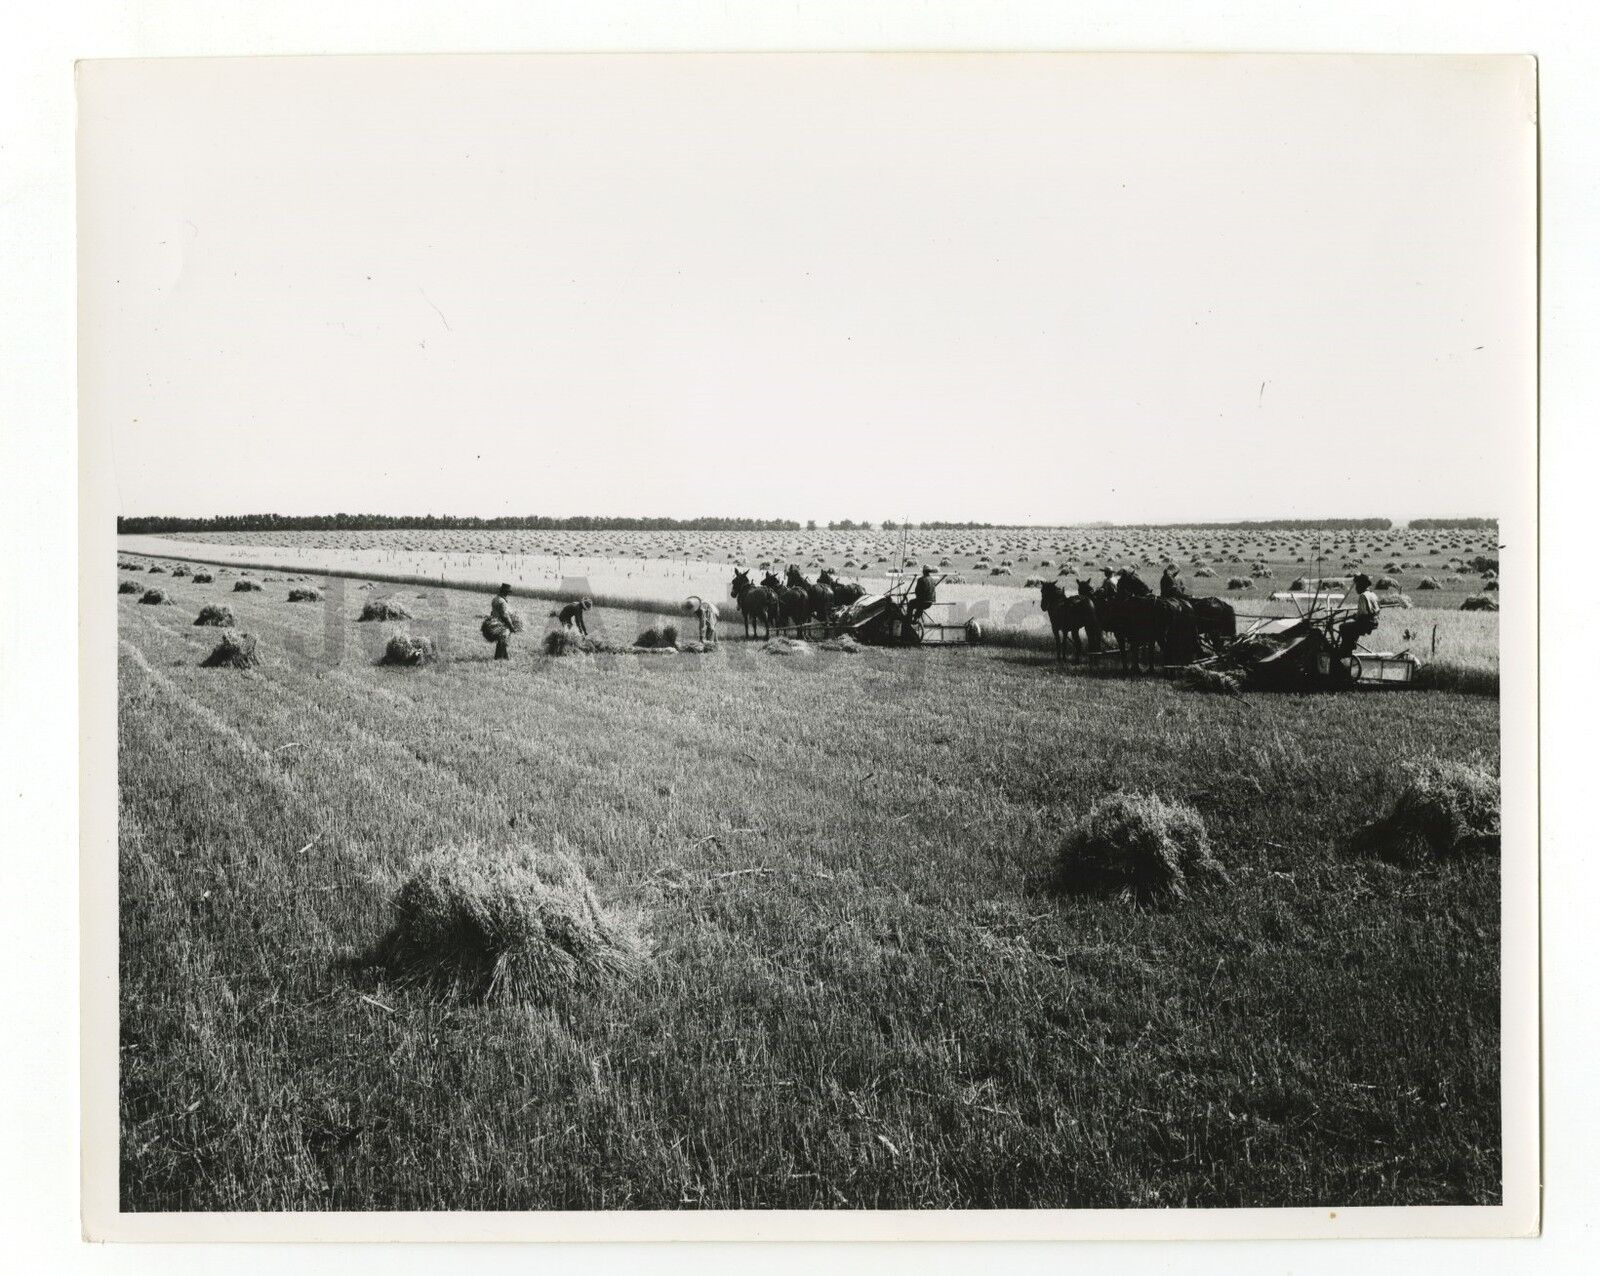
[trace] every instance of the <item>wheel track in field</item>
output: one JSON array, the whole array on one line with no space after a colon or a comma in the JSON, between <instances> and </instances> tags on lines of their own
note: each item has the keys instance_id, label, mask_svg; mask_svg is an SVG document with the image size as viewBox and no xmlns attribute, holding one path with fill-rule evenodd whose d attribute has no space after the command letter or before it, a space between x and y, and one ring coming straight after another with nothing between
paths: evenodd
<instances>
[{"instance_id":1,"label":"wheel track in field","mask_svg":"<svg viewBox=\"0 0 1600 1276\"><path fill-rule=\"evenodd\" d=\"M379 701L405 714L434 719L431 738L450 728L453 718L433 700L391 689L372 679L366 661L335 664L313 682L294 678L270 658L254 675L278 688L278 707L316 720L318 743L333 747L341 738L367 754L387 757L438 778L452 798L475 807L493 806L503 827L514 807L520 810L517 793L470 782L471 758L430 757L407 742L363 726L354 712ZM708 742L660 692L659 673L642 680L623 670L609 670L581 662L538 662L546 667L531 688L546 701L552 715L581 710L594 721L595 738L605 738L604 722L657 737L665 749L685 749L704 761ZM711 743L721 765L758 773L777 763L771 735L759 724L723 723ZM754 696L803 690L807 680L767 657L753 656L747 690ZM402 676L447 680L448 685L482 694L498 690L471 676L470 666L488 662L470 662ZM911 779L912 763L904 757L890 757L877 766L881 796L901 791ZM831 758L844 770L855 750L842 740L825 733L805 740L809 758ZM512 742L516 766L566 765L541 753L535 737ZM259 617L276 646L287 646L283 638L301 633L286 617L271 612ZM129 609L148 628L182 641L193 635ZM962 714L953 710L938 716L951 741L961 737ZM313 698L317 688L337 689L346 704L327 707ZM821 833L824 827L787 827L790 836ZM837 674L856 673L855 666L840 657ZM886 671L862 668L859 672L875 682ZM597 756L591 760L604 768L611 759ZM419 791L418 786L401 784L401 792ZM934 685L942 686L944 679L935 674ZM168 684L179 696L185 694L168 680ZM266 723L275 736L278 723ZM956 764L960 750L946 761Z\"/></svg>"},{"instance_id":2,"label":"wheel track in field","mask_svg":"<svg viewBox=\"0 0 1600 1276\"><path fill-rule=\"evenodd\" d=\"M267 761L270 757L268 751L244 735L214 711L190 695L169 676L153 666L143 652L129 639L118 637L118 648L159 690L167 702L197 721L207 733L222 737L251 760Z\"/></svg>"},{"instance_id":3,"label":"wheel track in field","mask_svg":"<svg viewBox=\"0 0 1600 1276\"><path fill-rule=\"evenodd\" d=\"M470 782L471 761L429 757L403 739L382 734L383 716L374 728L362 724L359 711L390 708L413 719L419 715L433 722L435 736L459 716L429 699L395 690L373 681L369 664L359 659L332 666L319 677L279 663L269 650L265 664L249 674L250 679L270 684L276 695L245 697L235 706L247 733L262 736L279 748L289 743L288 735L310 736L323 748L374 759L359 769L394 795L389 808L399 816L414 810L419 826L442 805L491 813L489 823L506 828L516 794ZM200 703L173 680L155 670L139 650L122 640L139 664L152 673L166 693L206 727L238 741L250 740L213 711ZM564 716L592 703L593 686L569 684L566 679L540 680L540 691L558 693L560 702L550 705L551 713ZM275 615L251 616L241 613L240 621L273 647L282 647L285 634L296 632ZM185 627L128 610L124 623L136 620L148 633L180 644L192 636ZM479 680L454 677L454 664L403 676L439 679L470 687ZM520 740L517 752L523 765L548 765L552 760L529 748L537 740ZM277 715L315 726L313 731L287 730ZM342 703L327 706L315 698L332 690ZM412 793L432 794L426 805L405 796ZM275 757L275 749L255 747L257 756ZM308 795L297 789L292 800L304 803ZM258 707L270 699L271 714ZM480 693L494 690L479 684Z\"/></svg>"},{"instance_id":4,"label":"wheel track in field","mask_svg":"<svg viewBox=\"0 0 1600 1276\"><path fill-rule=\"evenodd\" d=\"M251 737L257 733L270 740L283 733L284 725L276 717L316 723L315 742L330 750L383 760L377 765L361 765L354 769L373 806L402 821L425 827L438 801L419 801L413 794L446 794L446 803L474 808L500 804L496 795L464 784L452 771L400 744L359 725L348 715L327 709L310 700L311 685L298 689L291 680L276 676L269 665L253 672L251 680L269 684L275 695L245 697L237 706L245 726L243 731L155 667L135 644L124 638L118 643L161 695L212 738L219 738L238 751L251 772L280 794L287 809L305 808L318 802L292 767L279 764L289 759L277 751L293 740L268 748ZM151 630L171 634L171 629L147 618L140 618ZM359 828L345 829L345 840L360 841ZM220 678L239 677L231 671L217 671ZM263 712L260 706L270 702L271 710Z\"/></svg>"},{"instance_id":5,"label":"wheel track in field","mask_svg":"<svg viewBox=\"0 0 1600 1276\"><path fill-rule=\"evenodd\" d=\"M452 769L400 742L363 725L352 716L321 705L311 694L311 685L300 686L266 665L255 671L257 677L275 690L274 709L317 724L317 742L331 747L344 743L361 756L389 758L403 766L421 770L441 787L449 790L451 799L480 807L486 800L501 805L495 794L467 785ZM167 696L210 731L223 736L253 759L272 762L274 750L263 747L155 668L138 648L123 638L118 643ZM385 688L374 688L358 681L340 669L334 675L346 690L360 690L402 708L415 708L414 702ZM397 786L393 805L424 809L405 794L430 791L429 780ZM264 770L285 789L303 798L303 790L289 773L270 766ZM152 627L165 631L165 627L155 623Z\"/></svg>"}]
</instances>

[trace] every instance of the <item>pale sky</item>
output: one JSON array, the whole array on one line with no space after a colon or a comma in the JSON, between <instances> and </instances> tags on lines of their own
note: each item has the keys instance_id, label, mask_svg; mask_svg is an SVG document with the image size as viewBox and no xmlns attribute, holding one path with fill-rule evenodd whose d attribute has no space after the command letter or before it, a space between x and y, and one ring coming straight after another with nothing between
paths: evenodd
<instances>
[{"instance_id":1,"label":"pale sky","mask_svg":"<svg viewBox=\"0 0 1600 1276\"><path fill-rule=\"evenodd\" d=\"M85 427L112 431L122 514L333 513L581 514L1061 522L1500 513L1509 482L1525 480L1534 388L1534 119L1531 63L1515 59L883 56L281 59L86 64L79 76Z\"/></svg>"}]
</instances>

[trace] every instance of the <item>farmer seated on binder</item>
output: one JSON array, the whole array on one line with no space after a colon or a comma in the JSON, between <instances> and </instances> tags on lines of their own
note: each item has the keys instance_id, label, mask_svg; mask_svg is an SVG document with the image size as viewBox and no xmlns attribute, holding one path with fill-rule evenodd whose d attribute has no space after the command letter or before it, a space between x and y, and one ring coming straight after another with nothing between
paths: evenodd
<instances>
[{"instance_id":1,"label":"farmer seated on binder","mask_svg":"<svg viewBox=\"0 0 1600 1276\"><path fill-rule=\"evenodd\" d=\"M902 630L902 637L908 641L914 641L913 623L928 611L936 600L936 583L932 576L933 568L925 566L916 581L911 595L907 601Z\"/></svg>"},{"instance_id":2,"label":"farmer seated on binder","mask_svg":"<svg viewBox=\"0 0 1600 1276\"><path fill-rule=\"evenodd\" d=\"M1354 650L1358 639L1375 631L1378 626L1379 603L1376 594L1372 591L1370 578L1364 574L1357 574L1352 581L1356 594L1356 614L1352 619L1340 625L1340 656L1349 656Z\"/></svg>"}]
</instances>

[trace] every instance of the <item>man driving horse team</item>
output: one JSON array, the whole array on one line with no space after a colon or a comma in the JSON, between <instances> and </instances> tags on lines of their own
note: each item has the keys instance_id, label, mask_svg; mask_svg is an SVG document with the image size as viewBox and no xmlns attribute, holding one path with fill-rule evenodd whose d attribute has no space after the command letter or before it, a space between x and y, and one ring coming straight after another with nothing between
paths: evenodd
<instances>
[{"instance_id":1,"label":"man driving horse team","mask_svg":"<svg viewBox=\"0 0 1600 1276\"><path fill-rule=\"evenodd\" d=\"M1339 655L1343 657L1352 654L1359 639L1375 631L1378 626L1379 604L1376 594L1372 591L1370 578L1365 573L1357 573L1353 579L1356 614L1352 619L1341 624L1339 628L1340 640Z\"/></svg>"},{"instance_id":2,"label":"man driving horse team","mask_svg":"<svg viewBox=\"0 0 1600 1276\"><path fill-rule=\"evenodd\" d=\"M937 601L937 583L933 577L933 567L924 566L914 585L911 595L907 601L903 632L903 636L908 639L912 637L914 623L922 617Z\"/></svg>"}]
</instances>

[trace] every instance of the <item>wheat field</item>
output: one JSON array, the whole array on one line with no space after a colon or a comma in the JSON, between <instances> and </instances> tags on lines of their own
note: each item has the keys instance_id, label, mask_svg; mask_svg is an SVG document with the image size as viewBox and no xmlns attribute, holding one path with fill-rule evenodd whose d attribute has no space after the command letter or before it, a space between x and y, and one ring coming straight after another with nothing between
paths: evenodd
<instances>
[{"instance_id":1,"label":"wheat field","mask_svg":"<svg viewBox=\"0 0 1600 1276\"><path fill-rule=\"evenodd\" d=\"M121 1197L127 1210L1353 1205L1492 1202L1499 1198L1498 878L1491 860L1404 871L1346 852L1348 834L1383 806L1399 758L1495 756L1498 700L1448 692L1210 698L1164 681L1057 667L1044 652L1007 646L779 659L727 637L711 656L548 658L537 654L541 609L501 663L475 631L484 594L318 578L323 605L288 604L289 577L257 572L261 592L233 593L227 568L212 585L171 580L171 607L120 599ZM392 922L395 892L418 855L459 844L567 846L605 906L637 928L651 949L646 978L522 1003L484 1003L394 981L364 960ZM1195 806L1230 882L1168 909L1052 890L1053 858L1067 827L1100 796L1145 790ZM223 591L263 658L251 671L200 667L218 632L190 622ZM397 627L436 638L442 658L424 669L377 664ZM411 625L354 623L364 599L392 591L407 599ZM650 617L597 608L598 629L626 642Z\"/></svg>"}]
</instances>

